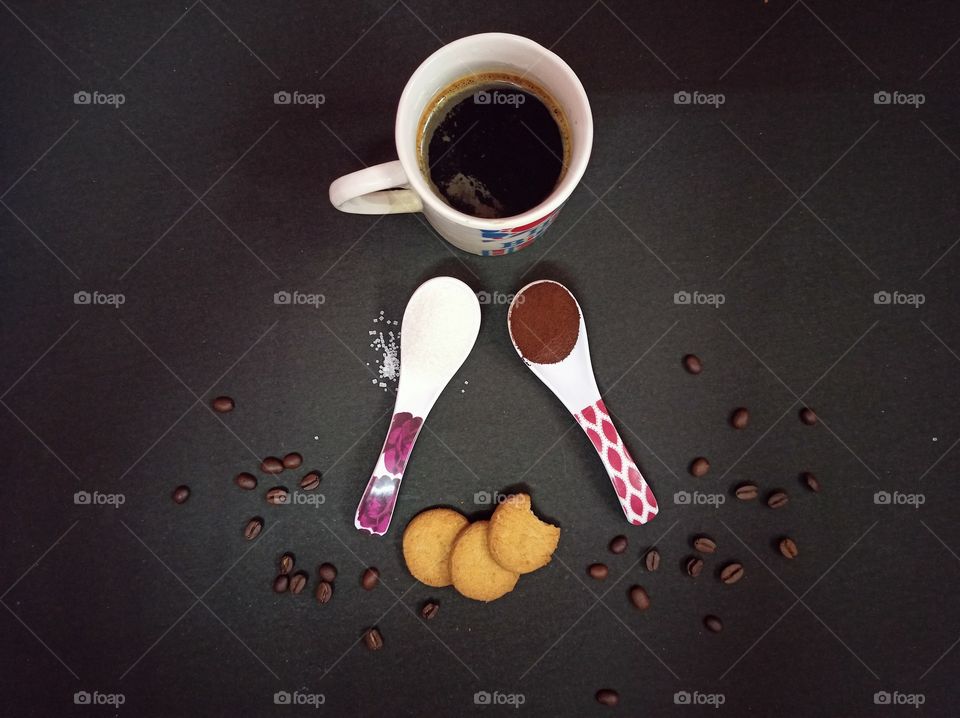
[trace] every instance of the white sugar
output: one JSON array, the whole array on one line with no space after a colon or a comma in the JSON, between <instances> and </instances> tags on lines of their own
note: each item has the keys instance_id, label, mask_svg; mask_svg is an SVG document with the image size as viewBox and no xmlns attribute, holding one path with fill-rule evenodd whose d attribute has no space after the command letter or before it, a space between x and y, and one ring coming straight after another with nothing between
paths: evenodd
<instances>
[{"instance_id":1,"label":"white sugar","mask_svg":"<svg viewBox=\"0 0 960 718\"><path fill-rule=\"evenodd\" d=\"M400 366L399 351L400 331L389 330L368 330L368 335L373 337L370 347L380 355L376 362L377 370L377 378L371 379L372 383L385 391L389 390L388 382L396 383L399 378ZM399 322L386 319L383 310L373 319L373 323L383 323L395 326Z\"/></svg>"}]
</instances>

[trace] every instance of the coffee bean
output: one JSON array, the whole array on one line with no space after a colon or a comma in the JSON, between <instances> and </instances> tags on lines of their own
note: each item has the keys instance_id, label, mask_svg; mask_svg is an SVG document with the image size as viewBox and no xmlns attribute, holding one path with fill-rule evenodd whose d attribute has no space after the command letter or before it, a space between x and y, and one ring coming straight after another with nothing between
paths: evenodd
<instances>
[{"instance_id":1,"label":"coffee bean","mask_svg":"<svg viewBox=\"0 0 960 718\"><path fill-rule=\"evenodd\" d=\"M808 407L804 407L799 414L800 420L806 425L811 426L817 423L818 418L814 410Z\"/></svg>"},{"instance_id":2,"label":"coffee bean","mask_svg":"<svg viewBox=\"0 0 960 718\"><path fill-rule=\"evenodd\" d=\"M809 472L804 472L802 475L802 479L810 490L814 492L820 492L820 485L815 475Z\"/></svg>"},{"instance_id":3,"label":"coffee bean","mask_svg":"<svg viewBox=\"0 0 960 718\"><path fill-rule=\"evenodd\" d=\"M720 633L723 629L723 624L720 618L712 615L709 615L704 618L704 624L708 630L714 633Z\"/></svg>"},{"instance_id":4,"label":"coffee bean","mask_svg":"<svg viewBox=\"0 0 960 718\"><path fill-rule=\"evenodd\" d=\"M315 594L316 600L321 604L326 604L331 600L333 592L333 587L328 581L324 580L318 584Z\"/></svg>"},{"instance_id":5,"label":"coffee bean","mask_svg":"<svg viewBox=\"0 0 960 718\"><path fill-rule=\"evenodd\" d=\"M737 487L735 494L738 499L744 501L756 499L758 492L758 488L755 484L746 483Z\"/></svg>"},{"instance_id":6,"label":"coffee bean","mask_svg":"<svg viewBox=\"0 0 960 718\"><path fill-rule=\"evenodd\" d=\"M422 607L420 613L421 617L425 620L430 620L437 616L439 609L439 605L432 601L427 601Z\"/></svg>"},{"instance_id":7,"label":"coffee bean","mask_svg":"<svg viewBox=\"0 0 960 718\"><path fill-rule=\"evenodd\" d=\"M699 478L702 477L708 473L710 466L709 461L703 457L697 457L691 464L689 468L690 473L695 477Z\"/></svg>"},{"instance_id":8,"label":"coffee bean","mask_svg":"<svg viewBox=\"0 0 960 718\"><path fill-rule=\"evenodd\" d=\"M379 581L379 573L376 568L370 567L365 570L361 578L361 585L364 589L369 591L374 589L377 585Z\"/></svg>"},{"instance_id":9,"label":"coffee bean","mask_svg":"<svg viewBox=\"0 0 960 718\"><path fill-rule=\"evenodd\" d=\"M695 578L699 576L703 569L704 563L702 559L696 557L692 557L687 561L686 570L689 576Z\"/></svg>"},{"instance_id":10,"label":"coffee bean","mask_svg":"<svg viewBox=\"0 0 960 718\"><path fill-rule=\"evenodd\" d=\"M282 460L283 467L287 469L296 469L302 464L303 460L302 456L298 453L292 452L285 455Z\"/></svg>"},{"instance_id":11,"label":"coffee bean","mask_svg":"<svg viewBox=\"0 0 960 718\"><path fill-rule=\"evenodd\" d=\"M293 570L295 563L294 556L290 553L284 553L279 560L279 568L280 574L284 575L288 574Z\"/></svg>"},{"instance_id":12,"label":"coffee bean","mask_svg":"<svg viewBox=\"0 0 960 718\"><path fill-rule=\"evenodd\" d=\"M645 556L645 566L648 572L652 572L657 571L660 565L661 556L656 548L649 550Z\"/></svg>"},{"instance_id":13,"label":"coffee bean","mask_svg":"<svg viewBox=\"0 0 960 718\"><path fill-rule=\"evenodd\" d=\"M364 642L367 648L372 651L379 651L383 646L383 639L381 634L378 629L374 627L367 630L364 635Z\"/></svg>"},{"instance_id":14,"label":"coffee bean","mask_svg":"<svg viewBox=\"0 0 960 718\"><path fill-rule=\"evenodd\" d=\"M794 559L798 554L798 548L795 542L789 538L784 538L779 543L779 550L784 557L788 559Z\"/></svg>"},{"instance_id":15,"label":"coffee bean","mask_svg":"<svg viewBox=\"0 0 960 718\"><path fill-rule=\"evenodd\" d=\"M249 520L245 526L243 531L244 537L248 540L252 540L258 537L262 530L264 525L263 520L259 517L254 517Z\"/></svg>"},{"instance_id":16,"label":"coffee bean","mask_svg":"<svg viewBox=\"0 0 960 718\"><path fill-rule=\"evenodd\" d=\"M632 587L629 591L629 598L634 607L642 611L647 610L650 605L650 599L646 590L641 586L637 585Z\"/></svg>"},{"instance_id":17,"label":"coffee bean","mask_svg":"<svg viewBox=\"0 0 960 718\"><path fill-rule=\"evenodd\" d=\"M324 563L319 566L318 573L321 579L326 582L333 582L337 575L337 569L330 563Z\"/></svg>"},{"instance_id":18,"label":"coffee bean","mask_svg":"<svg viewBox=\"0 0 960 718\"><path fill-rule=\"evenodd\" d=\"M308 579L307 574L301 571L294 574L290 577L290 592L294 594L298 594L302 592L308 583Z\"/></svg>"},{"instance_id":19,"label":"coffee bean","mask_svg":"<svg viewBox=\"0 0 960 718\"><path fill-rule=\"evenodd\" d=\"M622 535L618 535L612 539L609 545L609 550L614 554L622 554L628 549L628 538Z\"/></svg>"},{"instance_id":20,"label":"coffee bean","mask_svg":"<svg viewBox=\"0 0 960 718\"><path fill-rule=\"evenodd\" d=\"M767 500L767 505L771 508L777 509L781 508L787 504L789 500L789 498L785 491L776 491L769 496Z\"/></svg>"},{"instance_id":21,"label":"coffee bean","mask_svg":"<svg viewBox=\"0 0 960 718\"><path fill-rule=\"evenodd\" d=\"M731 585L737 582L743 577L744 571L742 564L736 562L732 562L723 567L720 574L721 581L726 584Z\"/></svg>"},{"instance_id":22,"label":"coffee bean","mask_svg":"<svg viewBox=\"0 0 960 718\"><path fill-rule=\"evenodd\" d=\"M225 396L219 396L212 400L212 408L219 413L227 413L233 410L235 406L235 402L231 397Z\"/></svg>"},{"instance_id":23,"label":"coffee bean","mask_svg":"<svg viewBox=\"0 0 960 718\"><path fill-rule=\"evenodd\" d=\"M272 456L263 459L259 469L264 473L273 474L280 474L283 470L283 465L280 459Z\"/></svg>"},{"instance_id":24,"label":"coffee bean","mask_svg":"<svg viewBox=\"0 0 960 718\"><path fill-rule=\"evenodd\" d=\"M691 374L698 375L702 370L702 362L696 355L688 354L683 357L683 364L686 370Z\"/></svg>"},{"instance_id":25,"label":"coffee bean","mask_svg":"<svg viewBox=\"0 0 960 718\"><path fill-rule=\"evenodd\" d=\"M597 580L605 580L609 574L609 569L604 563L595 563L589 566L588 571L589 576Z\"/></svg>"},{"instance_id":26,"label":"coffee bean","mask_svg":"<svg viewBox=\"0 0 960 718\"><path fill-rule=\"evenodd\" d=\"M609 689L601 689L596 692L595 697L597 702L605 706L611 706L609 707L617 706L619 702L619 695L615 690Z\"/></svg>"},{"instance_id":27,"label":"coffee bean","mask_svg":"<svg viewBox=\"0 0 960 718\"><path fill-rule=\"evenodd\" d=\"M321 476L318 472L310 472L303 477L300 481L300 488L304 491L312 491L319 487Z\"/></svg>"},{"instance_id":28,"label":"coffee bean","mask_svg":"<svg viewBox=\"0 0 960 718\"><path fill-rule=\"evenodd\" d=\"M267 502L274 505L282 505L288 503L289 497L289 491L284 487L274 487L267 491L265 497Z\"/></svg>"},{"instance_id":29,"label":"coffee bean","mask_svg":"<svg viewBox=\"0 0 960 718\"><path fill-rule=\"evenodd\" d=\"M245 490L252 490L256 488L257 484L256 478L252 475L246 472L241 472L234 479L236 485Z\"/></svg>"},{"instance_id":30,"label":"coffee bean","mask_svg":"<svg viewBox=\"0 0 960 718\"><path fill-rule=\"evenodd\" d=\"M708 554L712 554L716 551L717 545L713 540L705 536L697 536L693 542L693 547L701 553Z\"/></svg>"},{"instance_id":31,"label":"coffee bean","mask_svg":"<svg viewBox=\"0 0 960 718\"><path fill-rule=\"evenodd\" d=\"M743 430L748 426L749 420L749 413L746 408L740 407L735 410L731 416L730 422L733 427L739 430Z\"/></svg>"},{"instance_id":32,"label":"coffee bean","mask_svg":"<svg viewBox=\"0 0 960 718\"><path fill-rule=\"evenodd\" d=\"M290 581L288 576L284 574L280 574L275 577L273 584L273 591L276 593L284 593L288 590Z\"/></svg>"},{"instance_id":33,"label":"coffee bean","mask_svg":"<svg viewBox=\"0 0 960 718\"><path fill-rule=\"evenodd\" d=\"M178 504L182 504L187 501L190 495L190 488L184 485L176 487L172 494L173 501Z\"/></svg>"}]
</instances>

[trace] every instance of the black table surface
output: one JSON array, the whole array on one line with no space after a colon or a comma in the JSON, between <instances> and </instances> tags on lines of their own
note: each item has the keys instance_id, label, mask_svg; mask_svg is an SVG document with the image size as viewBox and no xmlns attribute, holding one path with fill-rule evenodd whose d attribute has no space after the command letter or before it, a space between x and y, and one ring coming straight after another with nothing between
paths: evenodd
<instances>
[{"instance_id":1,"label":"black table surface","mask_svg":"<svg viewBox=\"0 0 960 718\"><path fill-rule=\"evenodd\" d=\"M620 714L775 716L957 715L960 660L958 472L960 336L958 313L960 11L953 2L506 2L284 2L9 2L0 7L2 47L2 363L2 701L6 715L605 715L597 690L618 690ZM580 76L592 103L597 133L588 172L549 232L524 252L488 260L453 249L413 214L380 218L338 213L326 199L333 178L394 157L392 127L397 98L416 65L445 42L486 30L523 34L558 52ZM476 347L437 403L413 453L390 532L379 539L355 531L352 516L385 434L395 395L375 384L374 318L399 319L412 290L427 278L447 274L489 294ZM534 278L558 278L575 291L588 322L595 373L607 405L660 501L661 515L642 528L627 525L591 446L562 406L518 360L507 336L505 296ZM489 605L417 583L404 567L399 543L405 523L426 507L451 506L476 519L490 515L484 494L529 490L538 513L563 527L555 559ZM305 467L277 479L290 487L307 468L323 471L319 505L266 506L262 491L242 492L231 481L264 455L301 451ZM281 552L292 551L311 583L300 596L274 595L271 586ZM325 560L339 568L333 601L321 607L313 598L317 565ZM697 580L682 570L699 533L719 544ZM274 105L274 92L322 93L317 105ZM322 295L320 306L274 304L280 291ZM635 584L647 587L653 606L640 614L626 597ZM745 565L744 579L728 587L716 575L731 560ZM240 529L255 514L267 521L262 536L246 543ZM380 627L384 649L370 653L359 638L370 625ZM369 593L358 585L364 567L378 566L383 582ZM760 486L760 501L740 502L731 493L743 481ZM233 413L215 416L208 403L222 393L237 399ZM752 411L747 430L731 429L728 414L741 405ZM664 557L658 573L645 572L641 556L654 545ZM704 360L702 375L686 374L680 359L692 351ZM796 539L800 556L789 562L776 549L785 535ZM715 105L676 102L679 91L717 96ZM689 476L689 462L702 454L713 466L704 478ZM764 498L778 488L790 494L786 508L768 509ZM629 538L628 552L614 557L606 544L621 532ZM590 579L585 568L600 560L611 567L606 581ZM809 428L797 419L802 405L815 407L821 422ZM417 615L428 598L442 607L430 624ZM169 497L179 483L193 490L183 506ZM708 613L724 620L722 634L703 629ZM820 494L801 485L804 470L817 474ZM74 103L77 92L99 93L89 105ZM683 292L717 304L683 303Z\"/></svg>"}]
</instances>

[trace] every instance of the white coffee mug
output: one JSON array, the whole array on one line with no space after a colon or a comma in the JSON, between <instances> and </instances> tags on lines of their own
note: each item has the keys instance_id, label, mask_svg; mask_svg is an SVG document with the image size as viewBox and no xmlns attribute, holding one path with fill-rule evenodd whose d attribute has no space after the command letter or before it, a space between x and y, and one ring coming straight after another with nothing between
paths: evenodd
<instances>
[{"instance_id":1,"label":"white coffee mug","mask_svg":"<svg viewBox=\"0 0 960 718\"><path fill-rule=\"evenodd\" d=\"M495 256L515 252L529 245L547 229L584 174L592 148L593 124L589 103L582 84L569 66L557 55L529 39L506 33L487 33L465 37L447 44L425 60L409 79L399 101L395 129L395 138L398 160L366 168L339 178L330 185L330 202L340 211L362 214L421 212L441 236L461 250L484 256ZM557 187L544 201L524 213L510 217L493 219L478 218L456 210L434 193L419 169L417 139L419 122L428 103L442 90L458 80L473 74L501 71L514 72L543 87L560 106L566 117L571 135L571 149L568 167Z\"/></svg>"}]
</instances>

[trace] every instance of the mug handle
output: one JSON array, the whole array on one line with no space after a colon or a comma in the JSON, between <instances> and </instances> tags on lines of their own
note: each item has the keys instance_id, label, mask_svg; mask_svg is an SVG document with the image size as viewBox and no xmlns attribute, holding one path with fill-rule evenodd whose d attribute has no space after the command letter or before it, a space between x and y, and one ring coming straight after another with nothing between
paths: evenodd
<instances>
[{"instance_id":1,"label":"mug handle","mask_svg":"<svg viewBox=\"0 0 960 718\"><path fill-rule=\"evenodd\" d=\"M407 176L399 160L394 160L357 171L338 178L329 187L329 198L334 207L342 212L373 215L418 212L422 210L422 203L418 195L409 188Z\"/></svg>"}]
</instances>

